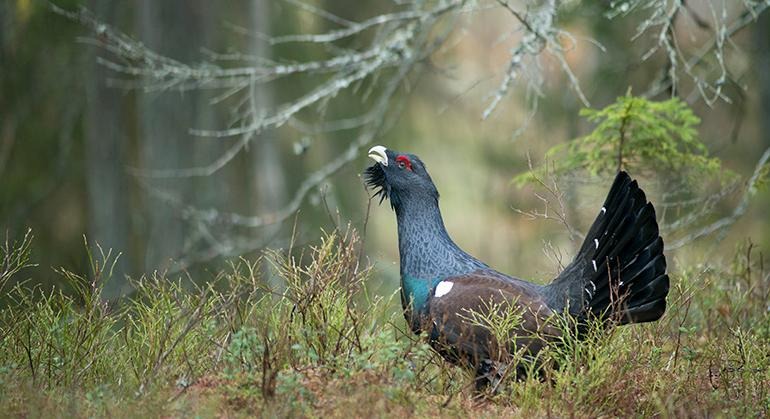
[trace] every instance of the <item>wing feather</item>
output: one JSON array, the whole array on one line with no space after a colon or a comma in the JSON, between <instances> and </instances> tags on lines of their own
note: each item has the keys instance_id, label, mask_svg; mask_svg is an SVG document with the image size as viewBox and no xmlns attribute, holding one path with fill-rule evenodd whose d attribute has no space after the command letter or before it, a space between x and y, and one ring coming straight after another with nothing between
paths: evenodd
<instances>
[{"instance_id":1,"label":"wing feather","mask_svg":"<svg viewBox=\"0 0 770 419\"><path fill-rule=\"evenodd\" d=\"M527 284L509 280L505 281L488 272L475 272L470 274L446 278L442 283L451 283L451 287L438 283L442 288L439 293L432 292L428 304L428 323L422 330L431 330L431 341L434 347L450 361L458 363L469 363L474 367L484 360L505 362L505 358L522 349L526 355L535 355L551 340L560 335L559 330L550 323L553 313L548 307L542 297ZM500 342L485 324L485 319L498 320L510 315L521 316L514 324L504 341Z\"/></svg>"}]
</instances>

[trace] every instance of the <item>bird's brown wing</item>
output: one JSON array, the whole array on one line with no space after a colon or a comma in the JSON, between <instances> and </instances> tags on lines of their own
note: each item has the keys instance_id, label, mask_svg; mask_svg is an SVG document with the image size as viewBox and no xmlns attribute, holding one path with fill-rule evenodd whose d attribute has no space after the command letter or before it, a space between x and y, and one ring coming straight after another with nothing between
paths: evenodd
<instances>
[{"instance_id":1,"label":"bird's brown wing","mask_svg":"<svg viewBox=\"0 0 770 419\"><path fill-rule=\"evenodd\" d=\"M447 278L432 291L429 303L428 324L424 325L423 330L430 330L432 343L440 353L453 362L468 363L475 368L482 361L507 362L517 351L526 356L534 356L551 340L561 335L560 331L553 323L553 313L546 305L541 296L528 286L511 281L504 281L491 273L477 272ZM508 327L500 327L507 322Z\"/></svg>"}]
</instances>

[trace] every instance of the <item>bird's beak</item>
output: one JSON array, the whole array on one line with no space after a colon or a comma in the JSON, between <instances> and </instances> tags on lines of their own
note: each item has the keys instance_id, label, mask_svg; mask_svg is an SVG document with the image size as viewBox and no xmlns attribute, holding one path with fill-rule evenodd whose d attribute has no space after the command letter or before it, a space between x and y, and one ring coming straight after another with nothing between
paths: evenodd
<instances>
[{"instance_id":1,"label":"bird's beak","mask_svg":"<svg viewBox=\"0 0 770 419\"><path fill-rule=\"evenodd\" d=\"M371 148L368 153L368 157L369 157L376 161L384 166L388 166L388 158L386 152L386 147L378 145Z\"/></svg>"}]
</instances>

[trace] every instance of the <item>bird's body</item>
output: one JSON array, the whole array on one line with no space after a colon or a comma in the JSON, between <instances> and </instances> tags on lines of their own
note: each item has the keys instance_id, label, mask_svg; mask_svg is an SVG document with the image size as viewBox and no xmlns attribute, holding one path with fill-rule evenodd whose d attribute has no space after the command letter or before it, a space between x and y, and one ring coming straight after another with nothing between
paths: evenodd
<instances>
[{"instance_id":1,"label":"bird's body","mask_svg":"<svg viewBox=\"0 0 770 419\"><path fill-rule=\"evenodd\" d=\"M542 286L498 272L467 253L454 243L445 228L438 204L438 193L422 162L414 155L398 153L377 145L368 154L378 162L366 170L367 184L380 188L381 199L388 198L397 215L402 299L405 316L413 331L429 333L431 343L446 359L476 369L479 387L489 382L490 366L505 362L503 354L518 353L526 357L534 357L549 342L559 337L563 331L552 322L555 315L568 317L582 323L592 318L609 319L622 324L657 320L664 313L668 284L662 240L659 236L653 208L635 182L623 172L619 173L598 215L574 261L550 284ZM477 316L504 317L507 312L514 312L520 317L505 337L495 336L491 329L479 323Z\"/></svg>"}]
</instances>

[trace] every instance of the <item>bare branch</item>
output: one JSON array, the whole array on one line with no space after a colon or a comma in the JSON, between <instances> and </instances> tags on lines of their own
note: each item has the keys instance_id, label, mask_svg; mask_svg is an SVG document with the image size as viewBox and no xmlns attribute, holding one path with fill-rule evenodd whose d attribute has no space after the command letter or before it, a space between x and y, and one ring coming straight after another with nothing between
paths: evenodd
<instances>
[{"instance_id":1,"label":"bare branch","mask_svg":"<svg viewBox=\"0 0 770 419\"><path fill-rule=\"evenodd\" d=\"M543 203L543 210L523 210L516 208L512 208L514 211L531 219L540 219L557 221L565 227L569 233L570 241L575 242L578 238L582 239L584 235L574 228L568 219L566 204L564 198L564 193L559 186L558 180L553 173L546 171L544 178L539 176L533 166L528 153L528 161L529 169L535 184L546 191L546 196L541 195L537 192L533 194ZM547 161L544 165L547 171L548 166ZM555 201L555 205L551 202ZM549 178L546 181L545 177Z\"/></svg>"},{"instance_id":2,"label":"bare branch","mask_svg":"<svg viewBox=\"0 0 770 419\"><path fill-rule=\"evenodd\" d=\"M558 61L572 88L585 106L590 106L589 102L582 90L578 79L572 70L564 55L566 51L562 44L562 40L566 38L574 43L575 38L566 31L557 27L555 22L560 4L558 0L546 0L538 7L529 9L525 15L517 11L505 0L495 0L520 23L524 32L520 41L511 51L511 55L504 75L497 89L493 93L491 101L482 114L482 119L489 118L503 98L507 96L511 87L523 73L524 69L529 66L537 67L537 59L544 51L553 56ZM539 91L542 84L542 79L537 77L527 77L528 86L531 91ZM594 40L589 40L593 44L599 44Z\"/></svg>"},{"instance_id":3,"label":"bare branch","mask_svg":"<svg viewBox=\"0 0 770 419\"><path fill-rule=\"evenodd\" d=\"M676 249L684 246L697 239L728 227L733 224L744 215L747 210L751 198L756 192L756 184L763 172L767 163L770 158L770 148L767 148L756 164L754 172L747 182L742 198L731 214L695 231L688 234L684 237L666 246L670 249Z\"/></svg>"},{"instance_id":4,"label":"bare branch","mask_svg":"<svg viewBox=\"0 0 770 419\"><path fill-rule=\"evenodd\" d=\"M652 97L668 91L676 95L682 76L689 78L695 89L688 97L690 101L701 97L707 105L712 106L719 100L731 103L731 99L723 93L723 87L732 79L739 79L740 77L731 76L725 63L726 47L734 35L756 20L758 16L770 7L770 1L765 0L741 2L742 10L738 17L730 21L724 1L721 10L717 11L712 2L706 2L710 9L712 23L708 24L694 13L687 1L681 0L670 2L666 0L627 0L616 3L608 16L611 19L621 15L626 15L637 9L650 10L650 14L639 26L633 40L656 27L657 43L641 58L645 60L661 50L666 54L668 65L664 68L656 81L650 87L644 96ZM678 35L676 30L675 21L682 10L694 20L700 29L713 31L713 36L691 52L683 51L677 44ZM712 57L715 63L707 62ZM732 6L738 6L737 1Z\"/></svg>"}]
</instances>

